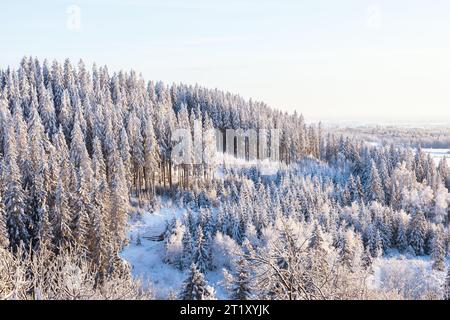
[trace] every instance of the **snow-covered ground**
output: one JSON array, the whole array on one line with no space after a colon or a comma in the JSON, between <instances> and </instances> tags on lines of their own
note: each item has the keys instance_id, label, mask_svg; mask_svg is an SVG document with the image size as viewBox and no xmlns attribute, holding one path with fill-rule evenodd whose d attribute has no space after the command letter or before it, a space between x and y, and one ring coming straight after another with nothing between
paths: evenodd
<instances>
[{"instance_id":1,"label":"snow-covered ground","mask_svg":"<svg viewBox=\"0 0 450 320\"><path fill-rule=\"evenodd\" d=\"M151 282L156 290L154 291L159 295L167 295L172 290L177 291L183 280L183 274L176 269L168 265L163 264L162 261L164 247L164 243L147 239L150 237L155 237L161 235L165 230L166 226L166 222L181 215L184 211L170 208L161 208L160 210L153 212L136 213L132 215L129 221L129 230L128 234L130 242L121 253L121 257L131 265L133 277L142 279L144 284ZM141 244L137 243L140 238Z\"/></svg>"},{"instance_id":2,"label":"snow-covered ground","mask_svg":"<svg viewBox=\"0 0 450 320\"><path fill-rule=\"evenodd\" d=\"M121 257L131 265L133 277L141 279L144 285L148 283L152 284L157 299L166 299L170 293L178 294L183 282L187 278L187 273L182 271L171 265L164 263L164 242L151 240L150 238L157 237L165 231L166 224L174 218L178 218L182 216L186 210L178 207L170 201L163 201L162 209L153 212L133 213L129 220L129 228L128 235L130 242L121 253ZM220 282L223 280L223 273L219 270L214 272L208 272L205 277L209 284L216 289L216 297L219 299L226 299L226 293ZM137 243L140 238L140 244Z\"/></svg>"}]
</instances>

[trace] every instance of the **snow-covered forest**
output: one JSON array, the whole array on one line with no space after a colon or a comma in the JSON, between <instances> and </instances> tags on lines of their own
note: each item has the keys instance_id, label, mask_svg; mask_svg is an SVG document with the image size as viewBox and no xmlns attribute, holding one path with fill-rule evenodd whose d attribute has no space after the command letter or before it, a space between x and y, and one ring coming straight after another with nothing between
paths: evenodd
<instances>
[{"instance_id":1,"label":"snow-covered forest","mask_svg":"<svg viewBox=\"0 0 450 320\"><path fill-rule=\"evenodd\" d=\"M449 297L450 279L448 264L450 245L449 212L450 169L444 156L437 162L418 145L370 144L356 135L324 130L320 124L307 124L301 115L284 113L259 102L245 100L238 95L196 86L146 81L134 71L110 73L106 66L89 68L81 61L74 66L68 59L63 64L25 57L16 69L0 69L0 299L241 299L444 299ZM235 159L237 146L217 154L227 142L208 134L213 128L222 133L228 129L280 130L278 171L271 175L262 174L259 163L249 158L250 143L244 141L244 159ZM199 140L202 152L210 157L202 162L178 163L173 161L174 131L180 127L190 133L190 141ZM147 270L171 271L172 279L182 279L169 288L153 277L139 278ZM151 236L140 232L139 223L160 219ZM190 148L187 157L195 157Z\"/></svg>"},{"instance_id":2,"label":"snow-covered forest","mask_svg":"<svg viewBox=\"0 0 450 320\"><path fill-rule=\"evenodd\" d=\"M338 133L349 137L361 139L365 141L382 145L388 145L390 144L401 145L405 147L417 147L437 149L447 149L447 153L450 158L450 126L448 123L444 124L431 124L427 126L412 123L407 125L399 125L395 126L391 125L363 125L343 126L330 125L329 130L334 133Z\"/></svg>"}]
</instances>

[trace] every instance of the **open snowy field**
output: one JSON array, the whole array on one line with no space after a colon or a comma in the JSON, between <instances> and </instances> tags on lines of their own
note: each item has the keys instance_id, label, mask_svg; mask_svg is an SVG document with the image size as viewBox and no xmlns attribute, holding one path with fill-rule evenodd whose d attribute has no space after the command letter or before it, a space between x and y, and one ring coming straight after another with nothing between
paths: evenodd
<instances>
[{"instance_id":1,"label":"open snowy field","mask_svg":"<svg viewBox=\"0 0 450 320\"><path fill-rule=\"evenodd\" d=\"M431 155L436 163L436 164L440 164L439 163L444 157L448 159L450 158L450 149L438 149L428 148L424 148L423 151Z\"/></svg>"}]
</instances>

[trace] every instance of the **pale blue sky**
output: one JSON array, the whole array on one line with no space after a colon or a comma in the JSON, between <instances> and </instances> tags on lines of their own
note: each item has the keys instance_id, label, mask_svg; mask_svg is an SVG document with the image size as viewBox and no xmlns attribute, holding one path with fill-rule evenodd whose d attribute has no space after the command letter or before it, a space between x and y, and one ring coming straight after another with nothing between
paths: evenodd
<instances>
[{"instance_id":1,"label":"pale blue sky","mask_svg":"<svg viewBox=\"0 0 450 320\"><path fill-rule=\"evenodd\" d=\"M181 82L219 88L267 102L271 106L290 111L296 109L310 119L351 118L379 119L401 118L404 113L408 118L450 121L450 0L386 0L375 1L359 0L272 1L264 0L189 0L75 1L47 0L28 2L18 0L0 4L0 66L17 65L23 55L31 55L43 58L63 60L68 57L75 62L82 58L88 63L106 64L113 70L132 68L142 73L146 79ZM72 4L80 8L80 30L73 30L66 25L72 16L67 10Z\"/></svg>"}]
</instances>

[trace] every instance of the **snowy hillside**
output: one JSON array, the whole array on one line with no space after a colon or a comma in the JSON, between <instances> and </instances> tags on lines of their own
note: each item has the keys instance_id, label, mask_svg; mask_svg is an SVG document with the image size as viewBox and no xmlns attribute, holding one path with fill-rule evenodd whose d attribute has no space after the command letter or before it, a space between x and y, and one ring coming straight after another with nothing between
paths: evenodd
<instances>
[{"instance_id":1,"label":"snowy hillside","mask_svg":"<svg viewBox=\"0 0 450 320\"><path fill-rule=\"evenodd\" d=\"M131 265L133 277L141 280L144 284L151 283L155 292L157 298L166 299L170 293L175 293L179 291L186 277L186 273L171 265L164 262L165 252L164 243L160 237L165 233L168 225L175 219L182 219L186 212L186 208L181 208L168 199L164 199L159 201L161 202L161 208L155 211L139 210L130 214L128 225L128 235L129 243L119 255ZM246 169L254 168L259 170L262 166L267 170L276 170L280 167L280 163L272 162L267 160L262 162L257 160L249 161L237 158L227 154L217 153L216 158L217 167L215 175L218 179L225 179L228 170ZM221 270L206 273L206 280L216 289L216 297L226 299L227 295L223 286L223 275Z\"/></svg>"},{"instance_id":2,"label":"snowy hillside","mask_svg":"<svg viewBox=\"0 0 450 320\"><path fill-rule=\"evenodd\" d=\"M68 59L62 64L25 57L17 68L0 69L0 298L35 299L123 299L178 298L184 300L226 298L237 300L259 299L302 300L384 299L388 297L403 299L442 299L447 289L442 280L448 269L446 262L449 255L450 169L444 158L447 150L421 149L413 131L392 130L390 136L400 135L404 144L369 144L357 134L344 134L340 131L325 131L321 124L308 124L301 114L280 112L263 104L226 92L181 84L166 85L161 82L146 82L133 71L109 73L107 66L87 68L81 60L75 67ZM446 147L436 133L420 132L432 147ZM216 154L221 133L234 130L233 138L225 136L226 151ZM263 159L268 154L273 156L272 160ZM410 291L414 285L422 289Z\"/></svg>"}]
</instances>

